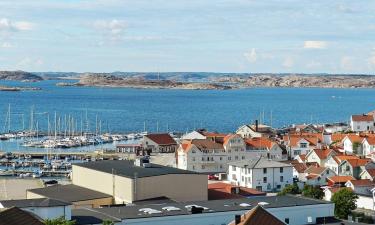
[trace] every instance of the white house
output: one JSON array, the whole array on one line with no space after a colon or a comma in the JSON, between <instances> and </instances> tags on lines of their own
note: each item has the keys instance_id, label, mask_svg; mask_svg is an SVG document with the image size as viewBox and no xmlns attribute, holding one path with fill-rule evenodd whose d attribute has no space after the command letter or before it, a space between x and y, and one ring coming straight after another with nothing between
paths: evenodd
<instances>
[{"instance_id":1,"label":"white house","mask_svg":"<svg viewBox=\"0 0 375 225\"><path fill-rule=\"evenodd\" d=\"M177 144L175 140L167 133L157 133L153 134L148 134L143 137L142 144L141 144L144 150L153 152L162 153L174 153L176 150L178 145Z\"/></svg>"},{"instance_id":2,"label":"white house","mask_svg":"<svg viewBox=\"0 0 375 225\"><path fill-rule=\"evenodd\" d=\"M181 169L207 173L220 173L227 172L228 166L228 162L243 160L256 156L250 152L246 151L246 146L244 140L239 135L231 134L224 137L223 142L216 142L210 139L204 139L186 140L181 143L177 151L177 167Z\"/></svg>"},{"instance_id":3,"label":"white house","mask_svg":"<svg viewBox=\"0 0 375 225\"><path fill-rule=\"evenodd\" d=\"M30 199L8 200L0 200L0 210L15 207L31 212L43 219L55 219L63 216L67 220L71 220L71 212L72 204L53 199L45 198L38 198L36 199Z\"/></svg>"},{"instance_id":4,"label":"white house","mask_svg":"<svg viewBox=\"0 0 375 225\"><path fill-rule=\"evenodd\" d=\"M290 157L290 158L294 158L298 155L305 155L311 150L316 149L320 149L322 146L323 142L323 138L322 134L293 134L289 135L285 135L283 138L284 144L286 145L288 153Z\"/></svg>"},{"instance_id":5,"label":"white house","mask_svg":"<svg viewBox=\"0 0 375 225\"><path fill-rule=\"evenodd\" d=\"M375 137L371 136L372 137L367 137L363 139L361 145L362 143L362 151L364 152L362 152L364 156L367 156L372 154L373 152L374 154L375 148Z\"/></svg>"},{"instance_id":6,"label":"white house","mask_svg":"<svg viewBox=\"0 0 375 225\"><path fill-rule=\"evenodd\" d=\"M301 180L307 184L315 186L322 186L327 184L327 178L335 175L335 174L332 170L327 167L320 167L310 166L305 172L306 175L305 180Z\"/></svg>"},{"instance_id":7,"label":"white house","mask_svg":"<svg viewBox=\"0 0 375 225\"><path fill-rule=\"evenodd\" d=\"M280 161L282 160L286 160L286 154L284 157L283 152L283 151L279 144L274 141L270 140L269 138L261 137L259 138L249 138L245 139L247 151L251 151L264 150L266 155L261 155L270 159Z\"/></svg>"},{"instance_id":8,"label":"white house","mask_svg":"<svg viewBox=\"0 0 375 225\"><path fill-rule=\"evenodd\" d=\"M319 164L319 166L320 166L324 167L328 159L331 155L336 155L336 152L330 149L313 149L308 152L306 156L306 162L315 162Z\"/></svg>"},{"instance_id":9,"label":"white house","mask_svg":"<svg viewBox=\"0 0 375 225\"><path fill-rule=\"evenodd\" d=\"M183 135L181 139L186 140L201 139L206 139L206 136L201 133L202 132L196 131L191 131L193 132L187 133L184 135Z\"/></svg>"},{"instance_id":10,"label":"white house","mask_svg":"<svg viewBox=\"0 0 375 225\"><path fill-rule=\"evenodd\" d=\"M351 180L346 183L345 186L353 190L353 192L357 194L358 198L356 201L357 208L369 209L370 210L375 210L374 204L374 200L372 190L375 186L375 184L370 180L366 179L364 180Z\"/></svg>"},{"instance_id":11,"label":"white house","mask_svg":"<svg viewBox=\"0 0 375 225\"><path fill-rule=\"evenodd\" d=\"M351 135L347 135L342 141L344 148L344 152L347 154L360 154L360 156L362 152L361 148L361 144L364 138L364 137L358 135L352 134Z\"/></svg>"},{"instance_id":12,"label":"white house","mask_svg":"<svg viewBox=\"0 0 375 225\"><path fill-rule=\"evenodd\" d=\"M233 184L250 188L254 188L258 190L267 192L274 191L279 191L287 185L293 184L293 167L292 165L279 162L263 158L255 158L247 160L229 163L228 177L228 181Z\"/></svg>"},{"instance_id":13,"label":"white house","mask_svg":"<svg viewBox=\"0 0 375 225\"><path fill-rule=\"evenodd\" d=\"M351 116L350 127L351 125L351 130L355 132L372 131L374 130L374 116L372 115L363 114L361 115L353 115Z\"/></svg>"},{"instance_id":14,"label":"white house","mask_svg":"<svg viewBox=\"0 0 375 225\"><path fill-rule=\"evenodd\" d=\"M242 137L245 138L263 137L267 137L271 136L273 132L271 127L263 124L258 124L256 120L256 124L254 125L243 125L238 128L236 132L238 134Z\"/></svg>"}]
</instances>

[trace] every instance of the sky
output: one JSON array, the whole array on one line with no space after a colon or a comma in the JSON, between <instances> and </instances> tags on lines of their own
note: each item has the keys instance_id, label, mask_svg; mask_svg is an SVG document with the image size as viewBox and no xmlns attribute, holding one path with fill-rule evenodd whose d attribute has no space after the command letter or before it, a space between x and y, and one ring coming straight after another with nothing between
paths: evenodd
<instances>
[{"instance_id":1,"label":"sky","mask_svg":"<svg viewBox=\"0 0 375 225\"><path fill-rule=\"evenodd\" d=\"M111 0L0 0L0 70L99 72L128 71L141 72L160 71L202 72L289 73L348 73L375 74L375 1L291 0Z\"/></svg>"}]
</instances>

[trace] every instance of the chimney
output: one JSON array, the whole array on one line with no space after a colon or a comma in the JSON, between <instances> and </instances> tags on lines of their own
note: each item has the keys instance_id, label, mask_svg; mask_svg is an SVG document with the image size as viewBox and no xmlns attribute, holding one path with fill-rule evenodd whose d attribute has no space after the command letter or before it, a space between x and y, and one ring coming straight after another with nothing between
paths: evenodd
<instances>
[{"instance_id":1,"label":"chimney","mask_svg":"<svg viewBox=\"0 0 375 225\"><path fill-rule=\"evenodd\" d=\"M242 223L241 222L241 215L235 215L235 225Z\"/></svg>"},{"instance_id":2,"label":"chimney","mask_svg":"<svg viewBox=\"0 0 375 225\"><path fill-rule=\"evenodd\" d=\"M255 131L258 132L258 120L255 120Z\"/></svg>"}]
</instances>

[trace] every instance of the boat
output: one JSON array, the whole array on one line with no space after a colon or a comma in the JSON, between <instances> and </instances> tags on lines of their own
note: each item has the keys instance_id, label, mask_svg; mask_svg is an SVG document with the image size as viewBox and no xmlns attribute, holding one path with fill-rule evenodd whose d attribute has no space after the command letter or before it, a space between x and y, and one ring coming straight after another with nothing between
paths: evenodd
<instances>
[{"instance_id":1,"label":"boat","mask_svg":"<svg viewBox=\"0 0 375 225\"><path fill-rule=\"evenodd\" d=\"M13 176L14 174L14 172L9 170L1 170L0 172L0 176Z\"/></svg>"}]
</instances>

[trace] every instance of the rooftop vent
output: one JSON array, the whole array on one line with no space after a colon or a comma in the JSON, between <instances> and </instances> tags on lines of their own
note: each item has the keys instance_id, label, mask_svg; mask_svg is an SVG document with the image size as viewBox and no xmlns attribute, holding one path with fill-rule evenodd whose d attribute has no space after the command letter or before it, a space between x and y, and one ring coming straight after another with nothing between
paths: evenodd
<instances>
[{"instance_id":1,"label":"rooftop vent","mask_svg":"<svg viewBox=\"0 0 375 225\"><path fill-rule=\"evenodd\" d=\"M270 203L264 202L259 202L258 205L265 206L263 205L268 205Z\"/></svg>"},{"instance_id":2,"label":"rooftop vent","mask_svg":"<svg viewBox=\"0 0 375 225\"><path fill-rule=\"evenodd\" d=\"M192 207L201 208L205 209L203 210L208 210L209 208L197 205L186 205L185 208L189 210L191 210Z\"/></svg>"},{"instance_id":3,"label":"rooftop vent","mask_svg":"<svg viewBox=\"0 0 375 225\"><path fill-rule=\"evenodd\" d=\"M168 207L163 207L162 210L169 211L181 211L181 209L173 206L166 206Z\"/></svg>"},{"instance_id":4,"label":"rooftop vent","mask_svg":"<svg viewBox=\"0 0 375 225\"><path fill-rule=\"evenodd\" d=\"M146 214L157 214L162 213L162 211L150 208L142 208L138 210L141 211L145 213Z\"/></svg>"},{"instance_id":5,"label":"rooftop vent","mask_svg":"<svg viewBox=\"0 0 375 225\"><path fill-rule=\"evenodd\" d=\"M239 206L244 207L250 207L251 205L247 203L240 203Z\"/></svg>"}]
</instances>

